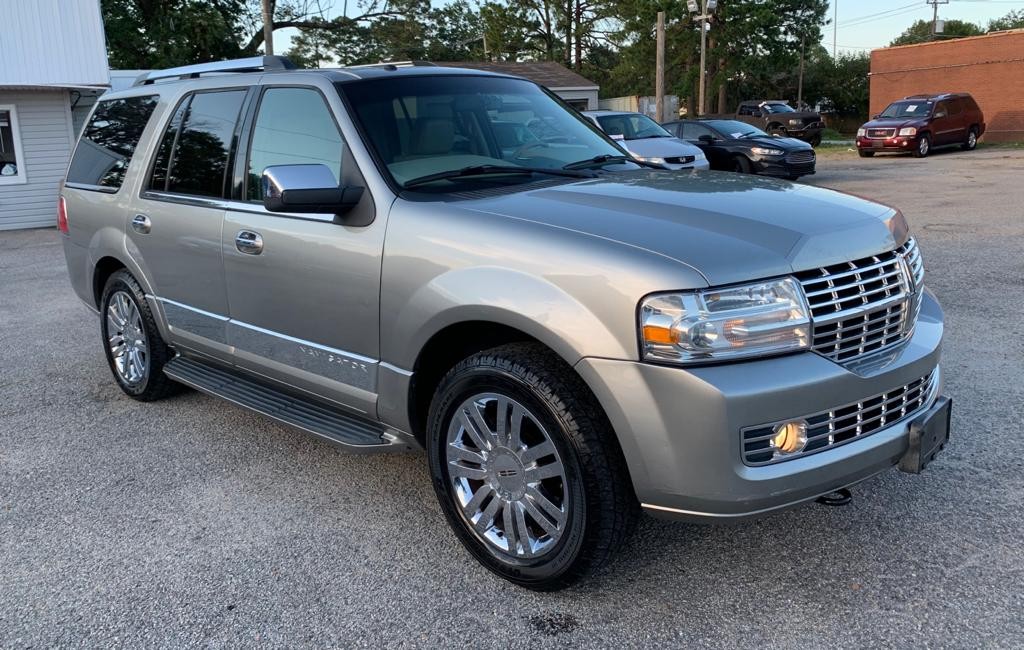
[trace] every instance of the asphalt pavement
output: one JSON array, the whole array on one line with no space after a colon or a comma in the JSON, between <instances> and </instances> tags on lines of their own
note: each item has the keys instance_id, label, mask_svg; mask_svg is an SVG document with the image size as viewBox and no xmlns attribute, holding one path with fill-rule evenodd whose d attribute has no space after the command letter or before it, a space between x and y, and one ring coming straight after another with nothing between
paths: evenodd
<instances>
[{"instance_id":1,"label":"asphalt pavement","mask_svg":"<svg viewBox=\"0 0 1024 650\"><path fill-rule=\"evenodd\" d=\"M1024 646L1024 179L1024 150L989 149L938 154L926 160L880 157L863 161L845 150L825 153L810 184L842 189L902 208L924 252L930 285L947 310L944 376L954 402L952 446L922 476L888 472L858 486L848 507L807 506L738 526L700 526L645 519L608 572L564 592L539 595L502 582L472 561L446 527L428 482L425 458L419 455L356 456L195 391L151 405L131 401L116 388L102 356L97 321L71 292L56 230L0 232L0 647L287 647L416 646L531 647L535 646L781 648L870 647L963 648Z\"/></svg>"}]
</instances>

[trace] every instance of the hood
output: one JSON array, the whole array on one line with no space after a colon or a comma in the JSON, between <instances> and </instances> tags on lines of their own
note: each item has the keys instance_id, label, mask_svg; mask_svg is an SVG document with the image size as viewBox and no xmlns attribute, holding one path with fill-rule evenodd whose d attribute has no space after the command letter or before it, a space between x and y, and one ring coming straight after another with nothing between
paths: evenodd
<instances>
[{"instance_id":1,"label":"hood","mask_svg":"<svg viewBox=\"0 0 1024 650\"><path fill-rule=\"evenodd\" d=\"M915 118L898 117L894 118L876 118L871 120L864 124L861 128L884 128L921 127L927 123L927 118Z\"/></svg>"},{"instance_id":2,"label":"hood","mask_svg":"<svg viewBox=\"0 0 1024 650\"><path fill-rule=\"evenodd\" d=\"M623 140L617 142L631 153L644 157L667 157L690 156L702 157L703 153L698 147L680 139L674 138L661 137L632 140Z\"/></svg>"},{"instance_id":3,"label":"hood","mask_svg":"<svg viewBox=\"0 0 1024 650\"><path fill-rule=\"evenodd\" d=\"M712 286L776 276L865 257L894 248L907 237L907 226L901 214L893 209L852 196L820 188L752 176L713 172L691 175L646 170L605 174L600 178L459 203L462 208L551 226L618 242L671 258L697 269Z\"/></svg>"}]
</instances>

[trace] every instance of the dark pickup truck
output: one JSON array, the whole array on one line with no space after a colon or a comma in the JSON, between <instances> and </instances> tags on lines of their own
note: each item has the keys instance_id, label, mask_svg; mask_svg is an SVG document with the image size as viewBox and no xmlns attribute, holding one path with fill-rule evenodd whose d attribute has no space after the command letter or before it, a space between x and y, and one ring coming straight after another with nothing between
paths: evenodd
<instances>
[{"instance_id":1,"label":"dark pickup truck","mask_svg":"<svg viewBox=\"0 0 1024 650\"><path fill-rule=\"evenodd\" d=\"M704 117L718 119L735 119L759 127L770 134L797 138L817 147L821 142L824 123L819 113L811 111L797 111L782 100L754 100L741 102L735 114L718 115Z\"/></svg>"}]
</instances>

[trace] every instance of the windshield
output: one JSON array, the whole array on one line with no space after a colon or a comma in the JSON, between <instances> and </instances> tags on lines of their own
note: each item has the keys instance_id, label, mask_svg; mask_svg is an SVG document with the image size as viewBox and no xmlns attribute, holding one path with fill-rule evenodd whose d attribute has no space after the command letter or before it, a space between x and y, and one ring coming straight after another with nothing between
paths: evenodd
<instances>
[{"instance_id":1,"label":"windshield","mask_svg":"<svg viewBox=\"0 0 1024 650\"><path fill-rule=\"evenodd\" d=\"M398 184L403 185L416 179L418 188L425 177L472 168L507 167L559 170L569 164L602 156L621 158L625 153L580 116L567 108L535 84L522 80L497 77L452 75L377 79L338 85L339 91L345 95L372 151ZM546 176L516 173L495 176L491 173L457 177L458 182L528 183ZM442 178L441 189L450 189L451 180Z\"/></svg>"},{"instance_id":2,"label":"windshield","mask_svg":"<svg viewBox=\"0 0 1024 650\"><path fill-rule=\"evenodd\" d=\"M768 113L785 113L796 112L794 109L786 104L763 104L763 110Z\"/></svg>"},{"instance_id":3,"label":"windshield","mask_svg":"<svg viewBox=\"0 0 1024 650\"><path fill-rule=\"evenodd\" d=\"M651 138L672 137L670 133L648 116L641 114L612 114L610 115L598 115L597 119L603 131L611 136L621 136L625 141Z\"/></svg>"},{"instance_id":4,"label":"windshield","mask_svg":"<svg viewBox=\"0 0 1024 650\"><path fill-rule=\"evenodd\" d=\"M920 101L918 102L896 102L891 104L881 113L879 117L890 118L920 117L927 117L931 114L933 103L930 101Z\"/></svg>"},{"instance_id":5,"label":"windshield","mask_svg":"<svg viewBox=\"0 0 1024 650\"><path fill-rule=\"evenodd\" d=\"M770 137L765 131L746 123L734 120L710 120L705 123L719 132L727 135L732 138L743 138L761 136Z\"/></svg>"}]
</instances>

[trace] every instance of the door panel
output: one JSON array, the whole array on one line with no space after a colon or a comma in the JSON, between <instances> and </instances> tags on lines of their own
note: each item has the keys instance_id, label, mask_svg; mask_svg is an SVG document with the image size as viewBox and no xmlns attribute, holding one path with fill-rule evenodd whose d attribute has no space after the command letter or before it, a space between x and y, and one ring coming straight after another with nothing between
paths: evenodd
<instances>
[{"instance_id":1,"label":"door panel","mask_svg":"<svg viewBox=\"0 0 1024 650\"><path fill-rule=\"evenodd\" d=\"M363 228L336 224L334 215L283 215L264 210L259 179L266 166L296 164L325 164L343 185L360 186L366 185L346 150L333 115L320 92L312 87L269 87L264 91L253 122L239 199L229 204L221 242L230 315L227 334L235 353L235 363L252 371L369 414L375 414L377 361L379 357L379 289L385 220L379 217ZM374 210L373 199L368 190L355 210ZM262 243L257 252L250 243L255 237ZM243 242L235 241L244 230Z\"/></svg>"},{"instance_id":2,"label":"door panel","mask_svg":"<svg viewBox=\"0 0 1024 650\"><path fill-rule=\"evenodd\" d=\"M181 101L166 125L141 197L126 229L129 250L148 278L154 292L153 299L162 311L168 325L172 344L188 347L223 358L229 353L227 335L228 306L221 251L225 188L232 144L246 90L241 89L194 92Z\"/></svg>"}]
</instances>

